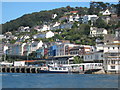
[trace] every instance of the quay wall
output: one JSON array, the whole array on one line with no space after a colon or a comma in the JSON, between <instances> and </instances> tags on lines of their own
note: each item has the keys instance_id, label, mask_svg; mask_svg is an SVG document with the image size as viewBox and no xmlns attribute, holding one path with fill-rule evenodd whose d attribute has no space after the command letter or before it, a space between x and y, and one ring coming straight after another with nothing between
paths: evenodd
<instances>
[{"instance_id":1,"label":"quay wall","mask_svg":"<svg viewBox=\"0 0 120 90\"><path fill-rule=\"evenodd\" d=\"M42 68L40 67L0 67L0 72L11 73L39 73L39 70Z\"/></svg>"}]
</instances>

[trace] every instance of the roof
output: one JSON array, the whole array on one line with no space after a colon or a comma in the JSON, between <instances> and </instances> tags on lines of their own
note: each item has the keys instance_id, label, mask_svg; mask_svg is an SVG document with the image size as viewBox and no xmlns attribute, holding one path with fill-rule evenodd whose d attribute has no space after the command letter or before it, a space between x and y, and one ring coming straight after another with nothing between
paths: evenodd
<instances>
[{"instance_id":1,"label":"roof","mask_svg":"<svg viewBox=\"0 0 120 90\"><path fill-rule=\"evenodd\" d=\"M116 29L116 30L120 30L120 27Z\"/></svg>"},{"instance_id":2,"label":"roof","mask_svg":"<svg viewBox=\"0 0 120 90\"><path fill-rule=\"evenodd\" d=\"M80 46L76 46L78 47L74 47L69 50L77 50L81 48Z\"/></svg>"},{"instance_id":3,"label":"roof","mask_svg":"<svg viewBox=\"0 0 120 90\"><path fill-rule=\"evenodd\" d=\"M38 60L24 60L22 61L17 61L20 62L34 62Z\"/></svg>"},{"instance_id":4,"label":"roof","mask_svg":"<svg viewBox=\"0 0 120 90\"><path fill-rule=\"evenodd\" d=\"M70 13L78 13L78 11L70 11Z\"/></svg>"},{"instance_id":5,"label":"roof","mask_svg":"<svg viewBox=\"0 0 120 90\"><path fill-rule=\"evenodd\" d=\"M114 41L120 41L120 37L116 37L115 36Z\"/></svg>"}]
</instances>

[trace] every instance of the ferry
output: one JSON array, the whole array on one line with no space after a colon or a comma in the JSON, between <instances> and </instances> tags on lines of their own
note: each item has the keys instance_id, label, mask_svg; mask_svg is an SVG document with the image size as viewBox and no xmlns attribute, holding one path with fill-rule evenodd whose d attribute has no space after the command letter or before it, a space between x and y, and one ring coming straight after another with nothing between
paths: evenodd
<instances>
[{"instance_id":1,"label":"ferry","mask_svg":"<svg viewBox=\"0 0 120 90\"><path fill-rule=\"evenodd\" d=\"M68 67L50 67L46 70L40 70L40 73L69 73L70 71Z\"/></svg>"}]
</instances>

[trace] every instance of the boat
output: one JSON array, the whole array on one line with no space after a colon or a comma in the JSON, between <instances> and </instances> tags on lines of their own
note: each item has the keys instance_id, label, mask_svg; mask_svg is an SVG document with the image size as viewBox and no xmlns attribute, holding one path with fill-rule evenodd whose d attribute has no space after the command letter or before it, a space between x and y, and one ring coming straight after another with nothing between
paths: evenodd
<instances>
[{"instance_id":1,"label":"boat","mask_svg":"<svg viewBox=\"0 0 120 90\"><path fill-rule=\"evenodd\" d=\"M68 67L50 67L46 70L47 69L43 70L40 70L40 73L69 73L70 71Z\"/></svg>"}]
</instances>

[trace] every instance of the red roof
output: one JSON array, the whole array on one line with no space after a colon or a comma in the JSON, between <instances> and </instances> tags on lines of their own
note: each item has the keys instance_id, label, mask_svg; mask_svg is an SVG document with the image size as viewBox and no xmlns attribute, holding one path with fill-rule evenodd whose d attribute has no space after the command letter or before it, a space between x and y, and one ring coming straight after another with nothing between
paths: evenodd
<instances>
[{"instance_id":1,"label":"red roof","mask_svg":"<svg viewBox=\"0 0 120 90\"><path fill-rule=\"evenodd\" d=\"M24 62L34 62L38 60L23 60L25 61L21 61Z\"/></svg>"},{"instance_id":2,"label":"red roof","mask_svg":"<svg viewBox=\"0 0 120 90\"><path fill-rule=\"evenodd\" d=\"M70 13L78 13L78 11L70 11Z\"/></svg>"}]
</instances>

